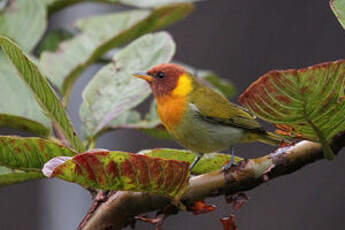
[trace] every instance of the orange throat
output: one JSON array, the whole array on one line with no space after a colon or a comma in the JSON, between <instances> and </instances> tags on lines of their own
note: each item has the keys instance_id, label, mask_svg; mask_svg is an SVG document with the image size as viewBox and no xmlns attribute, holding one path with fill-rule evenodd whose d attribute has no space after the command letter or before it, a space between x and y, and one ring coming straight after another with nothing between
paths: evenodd
<instances>
[{"instance_id":1,"label":"orange throat","mask_svg":"<svg viewBox=\"0 0 345 230\"><path fill-rule=\"evenodd\" d=\"M169 131L174 130L175 127L179 125L183 116L186 106L186 97L182 96L166 95L165 96L157 97L158 107L158 113L162 122Z\"/></svg>"}]
</instances>

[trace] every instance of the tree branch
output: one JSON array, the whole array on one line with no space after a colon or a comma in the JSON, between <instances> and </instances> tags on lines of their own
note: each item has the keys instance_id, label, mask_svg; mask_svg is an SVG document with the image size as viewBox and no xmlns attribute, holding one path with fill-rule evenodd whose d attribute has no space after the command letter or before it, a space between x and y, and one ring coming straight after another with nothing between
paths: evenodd
<instances>
[{"instance_id":1,"label":"tree branch","mask_svg":"<svg viewBox=\"0 0 345 230\"><path fill-rule=\"evenodd\" d=\"M236 166L231 167L229 171L224 172L220 170L193 177L190 179L188 188L182 197L182 202L188 205L195 201L201 200L210 197L222 195L231 195L243 191L248 191L274 178L294 172L306 165L314 162L323 159L322 146L317 143L306 141L302 141L294 145L280 148L274 152L260 158L248 159L243 160ZM87 221L78 229L83 230L115 230L123 228L132 221L135 216L139 214L161 209L170 203L170 200L165 197L149 193L120 191L112 194L105 202L100 205L92 212L88 213ZM336 154L345 144L345 135L342 134L333 139L332 148Z\"/></svg>"}]
</instances>

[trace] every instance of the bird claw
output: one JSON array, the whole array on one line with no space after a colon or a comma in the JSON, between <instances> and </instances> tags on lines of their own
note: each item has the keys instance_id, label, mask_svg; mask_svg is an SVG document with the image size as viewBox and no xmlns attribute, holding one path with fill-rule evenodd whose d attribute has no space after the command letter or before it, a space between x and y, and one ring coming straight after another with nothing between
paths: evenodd
<instances>
[{"instance_id":1,"label":"bird claw","mask_svg":"<svg viewBox=\"0 0 345 230\"><path fill-rule=\"evenodd\" d=\"M223 165L222 171L227 172L231 169L232 166L236 166L237 164L234 162L231 161L228 163L224 166Z\"/></svg>"},{"instance_id":2,"label":"bird claw","mask_svg":"<svg viewBox=\"0 0 345 230\"><path fill-rule=\"evenodd\" d=\"M235 161L234 149L231 145L231 158L230 162L229 162L221 169L225 172L226 172L230 170L230 169L233 165L237 165Z\"/></svg>"}]
</instances>

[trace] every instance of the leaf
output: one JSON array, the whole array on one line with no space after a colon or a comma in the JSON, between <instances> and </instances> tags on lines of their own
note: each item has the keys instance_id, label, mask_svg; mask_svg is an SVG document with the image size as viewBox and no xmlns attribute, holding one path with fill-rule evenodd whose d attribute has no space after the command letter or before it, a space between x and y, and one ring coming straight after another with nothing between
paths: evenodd
<instances>
[{"instance_id":1,"label":"leaf","mask_svg":"<svg viewBox=\"0 0 345 230\"><path fill-rule=\"evenodd\" d=\"M155 7L172 4L183 3L192 3L201 0L143 0L137 1L139 0L118 0L118 2L124 4L132 6L144 8Z\"/></svg>"},{"instance_id":2,"label":"leaf","mask_svg":"<svg viewBox=\"0 0 345 230\"><path fill-rule=\"evenodd\" d=\"M90 0L88 1L94 2L98 2L112 4L119 4L132 6L145 8L162 6L183 3L190 3L195 2L201 0L139 0L141 1L135 0ZM62 8L70 5L75 4L80 2L80 0L41 0L43 3L44 1L47 6L50 14Z\"/></svg>"},{"instance_id":3,"label":"leaf","mask_svg":"<svg viewBox=\"0 0 345 230\"><path fill-rule=\"evenodd\" d=\"M8 127L28 131L39 136L48 136L51 129L50 119L44 115L39 105L36 101L31 91L26 87L24 82L20 80L10 63L0 49L0 97L3 98L0 102L0 127Z\"/></svg>"},{"instance_id":4,"label":"leaf","mask_svg":"<svg viewBox=\"0 0 345 230\"><path fill-rule=\"evenodd\" d=\"M7 38L0 35L0 44L9 59L13 64L16 68L22 79L32 91L41 107L60 128L72 146L78 151L83 150L84 146L80 140L77 136L67 115L58 98L46 79L39 71L37 67L21 50L18 46Z\"/></svg>"},{"instance_id":5,"label":"leaf","mask_svg":"<svg viewBox=\"0 0 345 230\"><path fill-rule=\"evenodd\" d=\"M0 136L0 165L8 167L14 169L18 169L27 171L40 172L45 162L46 162L55 157L63 155L66 156L72 156L77 153L67 147L57 143L50 140L39 138L25 138L13 136Z\"/></svg>"},{"instance_id":6,"label":"leaf","mask_svg":"<svg viewBox=\"0 0 345 230\"><path fill-rule=\"evenodd\" d=\"M38 136L47 136L50 132L50 120L42 113L41 109L30 91L20 79L16 77L17 73L0 49L0 96L2 99L0 102L0 127L9 127L29 131ZM29 1L21 0L4 2L4 10L0 12L0 35L6 35L17 41L22 48L27 51L31 51L37 43L43 34L46 27L46 11L44 6L37 0Z\"/></svg>"},{"instance_id":7,"label":"leaf","mask_svg":"<svg viewBox=\"0 0 345 230\"><path fill-rule=\"evenodd\" d=\"M0 187L25 182L31 180L44 178L44 176L39 172L27 172L19 170L11 169L4 167L0 166Z\"/></svg>"},{"instance_id":8,"label":"leaf","mask_svg":"<svg viewBox=\"0 0 345 230\"><path fill-rule=\"evenodd\" d=\"M73 34L70 32L66 30L61 29L57 29L49 32L48 34L40 45L38 50L38 54L40 54L44 51L50 51L52 52L57 51L58 48L60 43L73 37Z\"/></svg>"},{"instance_id":9,"label":"leaf","mask_svg":"<svg viewBox=\"0 0 345 230\"><path fill-rule=\"evenodd\" d=\"M191 174L196 175L202 174L221 169L224 166L231 160L231 155L227 154L217 153L211 153L207 154L204 154L196 166L193 169ZM137 154L142 154L146 156L152 157L156 157L168 160L175 160L187 162L192 163L195 159L197 155L191 151L185 150L174 149L164 148L156 148L158 149L147 150L143 150ZM236 163L240 162L244 158L235 157L235 161Z\"/></svg>"},{"instance_id":10,"label":"leaf","mask_svg":"<svg viewBox=\"0 0 345 230\"><path fill-rule=\"evenodd\" d=\"M338 20L344 29L345 29L345 0L330 0L329 4L333 12L336 16Z\"/></svg>"},{"instance_id":11,"label":"leaf","mask_svg":"<svg viewBox=\"0 0 345 230\"><path fill-rule=\"evenodd\" d=\"M9 0L3 0L1 1L0 2L0 12L2 12L6 7L9 3Z\"/></svg>"},{"instance_id":12,"label":"leaf","mask_svg":"<svg viewBox=\"0 0 345 230\"><path fill-rule=\"evenodd\" d=\"M118 0L89 0L85 1L81 0L39 0L45 4L49 11L49 15L50 15L56 11L60 10L71 5L76 4L82 2L96 2L112 4L118 2Z\"/></svg>"},{"instance_id":13,"label":"leaf","mask_svg":"<svg viewBox=\"0 0 345 230\"><path fill-rule=\"evenodd\" d=\"M26 52L28 52L32 50L41 38L43 35L47 25L47 15L45 5L39 0L16 0L14 1L10 1L9 5L6 7L4 12L0 13L0 35L4 35L11 38L13 40Z\"/></svg>"},{"instance_id":14,"label":"leaf","mask_svg":"<svg viewBox=\"0 0 345 230\"><path fill-rule=\"evenodd\" d=\"M64 180L80 184L84 187L97 189L112 190L141 191L157 193L178 199L184 192L188 183L189 175L189 164L185 162L155 158L118 151L113 152L102 150L80 154L72 158L55 158L46 163L42 172L48 177L58 177Z\"/></svg>"},{"instance_id":15,"label":"leaf","mask_svg":"<svg viewBox=\"0 0 345 230\"><path fill-rule=\"evenodd\" d=\"M12 136L0 136L0 165L5 165L8 167L0 166L0 187L3 186L19 183L35 179L45 178L44 177L41 172L44 163L56 156L63 155L72 156L76 154L73 150L49 140L38 138L24 138Z\"/></svg>"},{"instance_id":16,"label":"leaf","mask_svg":"<svg viewBox=\"0 0 345 230\"><path fill-rule=\"evenodd\" d=\"M0 113L0 127L6 127L20 130L24 131L28 131L38 136L45 137L49 136L51 130L47 127L38 122L28 119L24 117L11 115ZM31 106L33 106L32 103ZM13 104L16 105L18 104Z\"/></svg>"},{"instance_id":17,"label":"leaf","mask_svg":"<svg viewBox=\"0 0 345 230\"><path fill-rule=\"evenodd\" d=\"M69 95L74 83L80 75L88 66L99 58L110 49L123 45L128 42L145 34L169 25L187 16L193 9L193 5L189 4L178 4L176 5L163 7L152 11L146 10L138 10L112 14L97 16L79 20L76 24L81 33L77 35L72 39L61 43L57 52L45 52L41 55L39 68L46 74L50 81L54 83L61 91L64 96L64 104L67 105Z\"/></svg>"},{"instance_id":18,"label":"leaf","mask_svg":"<svg viewBox=\"0 0 345 230\"><path fill-rule=\"evenodd\" d=\"M117 117L125 111L131 109L139 104L150 95L151 91L147 83L132 76L132 73L139 71L145 71L158 64L170 61L174 54L175 50L175 45L170 35L164 31L159 33L146 35L138 39L119 52L115 55L113 63L109 64L102 68L90 82L83 92L83 102L80 113L81 118L85 123L89 136L93 136L109 126L114 126L113 119Z\"/></svg>"},{"instance_id":19,"label":"leaf","mask_svg":"<svg viewBox=\"0 0 345 230\"><path fill-rule=\"evenodd\" d=\"M340 132L345 130L345 102L344 98L345 76L345 60L340 60L333 62L328 62L296 70L295 69L279 71L275 70L269 72L260 78L249 87L240 97L240 102L246 106L259 117L265 120L276 124L278 133L294 137L304 138L314 141L322 142L327 159L332 159L332 152L327 142Z\"/></svg>"}]
</instances>

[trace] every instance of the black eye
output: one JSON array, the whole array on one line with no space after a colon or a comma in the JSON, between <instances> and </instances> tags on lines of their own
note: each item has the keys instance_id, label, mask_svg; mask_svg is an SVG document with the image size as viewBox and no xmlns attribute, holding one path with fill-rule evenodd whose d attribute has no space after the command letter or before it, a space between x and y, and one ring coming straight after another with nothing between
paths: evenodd
<instances>
[{"instance_id":1,"label":"black eye","mask_svg":"<svg viewBox=\"0 0 345 230\"><path fill-rule=\"evenodd\" d=\"M156 75L157 78L162 78L166 77L166 74L163 72L158 72Z\"/></svg>"}]
</instances>

